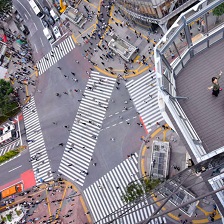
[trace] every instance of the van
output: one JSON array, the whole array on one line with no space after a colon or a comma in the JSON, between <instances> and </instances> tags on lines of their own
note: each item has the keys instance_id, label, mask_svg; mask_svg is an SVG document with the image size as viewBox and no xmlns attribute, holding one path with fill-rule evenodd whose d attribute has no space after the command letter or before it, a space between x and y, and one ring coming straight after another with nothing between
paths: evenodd
<instances>
[{"instance_id":1,"label":"van","mask_svg":"<svg viewBox=\"0 0 224 224\"><path fill-rule=\"evenodd\" d=\"M55 39L52 34L51 30L47 28L44 28L43 32L46 37L51 44L55 41Z\"/></svg>"},{"instance_id":2,"label":"van","mask_svg":"<svg viewBox=\"0 0 224 224\"><path fill-rule=\"evenodd\" d=\"M58 15L57 14L54 9L52 9L50 10L50 14L56 22L57 21L60 19Z\"/></svg>"}]
</instances>

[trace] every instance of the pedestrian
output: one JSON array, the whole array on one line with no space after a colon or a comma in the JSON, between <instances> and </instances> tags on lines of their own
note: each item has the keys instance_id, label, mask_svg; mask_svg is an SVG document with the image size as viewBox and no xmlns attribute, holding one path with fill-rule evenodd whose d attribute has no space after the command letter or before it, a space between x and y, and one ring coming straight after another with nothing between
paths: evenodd
<instances>
[{"instance_id":1,"label":"pedestrian","mask_svg":"<svg viewBox=\"0 0 224 224\"><path fill-rule=\"evenodd\" d=\"M59 143L59 146L63 146L64 144L63 143Z\"/></svg>"},{"instance_id":2,"label":"pedestrian","mask_svg":"<svg viewBox=\"0 0 224 224\"><path fill-rule=\"evenodd\" d=\"M60 70L61 70L61 67L56 67Z\"/></svg>"},{"instance_id":3,"label":"pedestrian","mask_svg":"<svg viewBox=\"0 0 224 224\"><path fill-rule=\"evenodd\" d=\"M73 72L70 73L75 76L75 73Z\"/></svg>"},{"instance_id":4,"label":"pedestrian","mask_svg":"<svg viewBox=\"0 0 224 224\"><path fill-rule=\"evenodd\" d=\"M212 95L216 96L217 98L219 93L222 89L221 87L220 89L220 86L218 82L221 76L222 72L221 70L219 74L217 77L212 77L212 81L213 85L210 87L208 87L209 91L210 89L214 90L212 91Z\"/></svg>"},{"instance_id":5,"label":"pedestrian","mask_svg":"<svg viewBox=\"0 0 224 224\"><path fill-rule=\"evenodd\" d=\"M78 60L74 61L78 64L79 64L79 61Z\"/></svg>"}]
</instances>

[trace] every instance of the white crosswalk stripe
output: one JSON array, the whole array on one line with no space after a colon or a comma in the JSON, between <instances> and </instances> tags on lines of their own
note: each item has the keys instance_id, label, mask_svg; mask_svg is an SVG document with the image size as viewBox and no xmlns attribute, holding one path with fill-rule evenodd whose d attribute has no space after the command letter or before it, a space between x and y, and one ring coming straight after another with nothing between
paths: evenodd
<instances>
[{"instance_id":1,"label":"white crosswalk stripe","mask_svg":"<svg viewBox=\"0 0 224 224\"><path fill-rule=\"evenodd\" d=\"M109 100L115 84L116 79L112 78L106 78L100 75L99 72L92 72L83 95L76 117L68 139L62 159L59 168L59 172L72 180L77 182L77 184L83 186L85 178L97 140L101 127L108 105Z\"/></svg>"},{"instance_id":2,"label":"white crosswalk stripe","mask_svg":"<svg viewBox=\"0 0 224 224\"><path fill-rule=\"evenodd\" d=\"M129 158L125 160L120 164L102 177L93 184L84 190L84 195L87 201L93 218L95 223L102 224L113 220L118 217L121 213L115 211L126 205L121 198L122 194L124 193L127 186L130 182L135 181L140 182L138 179L138 156L136 152L135 155L133 155ZM153 205L148 205L146 200L135 206L131 210L133 212L116 220L114 223L130 224L131 223L138 223L150 217L154 210ZM162 223L162 219L166 224L166 220L163 216L150 222L151 224L158 223ZM111 214L114 212L113 216Z\"/></svg>"},{"instance_id":3,"label":"white crosswalk stripe","mask_svg":"<svg viewBox=\"0 0 224 224\"><path fill-rule=\"evenodd\" d=\"M20 139L18 139L14 140L13 142L11 142L4 146L0 148L0 156L4 155L5 153L11 150L15 149L20 146Z\"/></svg>"},{"instance_id":4,"label":"white crosswalk stripe","mask_svg":"<svg viewBox=\"0 0 224 224\"><path fill-rule=\"evenodd\" d=\"M64 41L57 45L57 47L54 47L51 52L50 52L46 55L40 60L38 61L36 65L37 65L39 75L43 74L45 72L54 64L67 54L72 50L75 48L75 44L71 36L70 36L64 40ZM55 53L52 53L53 52ZM52 55L54 56L51 56Z\"/></svg>"},{"instance_id":5,"label":"white crosswalk stripe","mask_svg":"<svg viewBox=\"0 0 224 224\"><path fill-rule=\"evenodd\" d=\"M31 97L30 103L29 103L23 108L23 112L24 120L26 131L29 149L33 170L35 174L36 183L39 184L41 180L48 181L54 178L51 172L51 169L44 141L40 125L37 110L35 104L34 97Z\"/></svg>"},{"instance_id":6,"label":"white crosswalk stripe","mask_svg":"<svg viewBox=\"0 0 224 224\"><path fill-rule=\"evenodd\" d=\"M156 82L155 73L149 73L136 80L132 80L126 84L126 86L128 90L133 101L137 111L139 112L145 126L148 132L152 131L151 130L151 127L157 123L155 122L159 122L163 120L163 118L159 108L158 101L158 96Z\"/></svg>"}]
</instances>

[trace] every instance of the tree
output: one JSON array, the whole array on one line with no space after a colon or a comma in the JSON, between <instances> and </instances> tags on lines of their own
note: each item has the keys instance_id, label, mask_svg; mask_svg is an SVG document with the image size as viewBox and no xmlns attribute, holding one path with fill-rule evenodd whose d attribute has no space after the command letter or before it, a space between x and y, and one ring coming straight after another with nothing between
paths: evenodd
<instances>
[{"instance_id":1,"label":"tree","mask_svg":"<svg viewBox=\"0 0 224 224\"><path fill-rule=\"evenodd\" d=\"M6 118L6 119L16 112L16 108L18 108L18 104L15 99L14 91L10 83L10 82L5 81L4 79L0 79L0 121L1 121L5 120L2 118Z\"/></svg>"},{"instance_id":2,"label":"tree","mask_svg":"<svg viewBox=\"0 0 224 224\"><path fill-rule=\"evenodd\" d=\"M9 14L12 10L12 0L0 0L0 14Z\"/></svg>"},{"instance_id":3,"label":"tree","mask_svg":"<svg viewBox=\"0 0 224 224\"><path fill-rule=\"evenodd\" d=\"M214 7L213 14L213 15L217 16L217 21L219 21L219 16L220 16L224 14L224 3L221 4L215 8Z\"/></svg>"},{"instance_id":4,"label":"tree","mask_svg":"<svg viewBox=\"0 0 224 224\"><path fill-rule=\"evenodd\" d=\"M146 177L140 179L140 183L136 182L132 182L126 187L125 191L126 192L122 194L121 198L123 202L128 203L133 202L141 198L144 194L149 192L152 190L162 182L158 179L152 179L148 177L144 176Z\"/></svg>"}]
</instances>

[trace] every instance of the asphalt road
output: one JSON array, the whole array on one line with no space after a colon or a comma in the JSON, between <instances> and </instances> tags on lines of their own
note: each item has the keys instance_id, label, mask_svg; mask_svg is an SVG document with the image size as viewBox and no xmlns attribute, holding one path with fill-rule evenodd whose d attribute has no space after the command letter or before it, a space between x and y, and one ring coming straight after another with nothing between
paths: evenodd
<instances>
[{"instance_id":1,"label":"asphalt road","mask_svg":"<svg viewBox=\"0 0 224 224\"><path fill-rule=\"evenodd\" d=\"M32 168L31 164L29 161L29 154L28 150L25 150L20 156L0 166L1 171L0 174L0 185L3 185L16 179L19 178L22 173Z\"/></svg>"},{"instance_id":2,"label":"asphalt road","mask_svg":"<svg viewBox=\"0 0 224 224\"><path fill-rule=\"evenodd\" d=\"M64 126L72 127L79 106L78 99L82 98L81 93L74 92L74 88L84 91L88 78L86 71L90 72L91 65L87 60L83 58L82 53L83 49L78 46L53 65L43 74L39 78L38 89L43 92L36 92L35 101L42 131L52 171L57 171L65 148L57 145L62 142L66 145L69 136L69 132ZM110 98L115 100L115 102L110 102L95 149L93 155L93 161L97 163L97 166L93 166L90 162L89 170L89 174L83 187L83 189L90 185L100 177L126 159L128 154L133 153L138 151L141 145L140 136L145 135L144 129L140 127L136 124L139 120L127 90L125 87L125 82L122 80L118 91L115 87ZM39 50L33 53L35 60L38 60L44 55L50 51L51 47L42 32L43 28L39 18L33 12L28 3L17 0L14 3L20 14L27 18L25 22L31 30L30 41L34 48ZM23 164L22 169L29 169L31 165L28 161L28 156L23 156L16 160L15 159L16 166L13 161L13 167ZM73 82L71 72L75 72L78 83ZM63 94L60 98L55 95L57 92ZM131 109L127 111L122 112L125 106ZM120 123L122 119L118 116L122 114L124 122ZM114 142L110 141L110 138L115 138ZM125 120L129 119L130 126ZM79 65L74 61L79 60ZM52 123L57 121L57 126ZM13 174L16 178L17 171ZM5 170L10 169L6 165ZM62 93L67 91L68 95ZM58 65L62 70L57 69ZM127 100L128 104L123 103ZM119 115L115 114L119 111ZM68 79L63 76L68 76Z\"/></svg>"},{"instance_id":3,"label":"asphalt road","mask_svg":"<svg viewBox=\"0 0 224 224\"><path fill-rule=\"evenodd\" d=\"M30 42L33 50L33 54L35 61L36 61L43 57L44 55L50 51L51 47L50 43L48 41L43 33L44 28L39 17L37 16L36 15L30 6L28 2L28 0L13 0L13 4L14 6L17 10L24 20L24 22L23 22L28 28L30 32L30 36L29 34L28 39ZM44 7L43 2L39 2L40 5Z\"/></svg>"}]
</instances>

